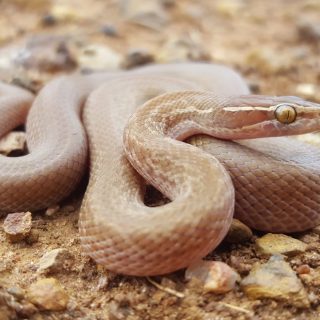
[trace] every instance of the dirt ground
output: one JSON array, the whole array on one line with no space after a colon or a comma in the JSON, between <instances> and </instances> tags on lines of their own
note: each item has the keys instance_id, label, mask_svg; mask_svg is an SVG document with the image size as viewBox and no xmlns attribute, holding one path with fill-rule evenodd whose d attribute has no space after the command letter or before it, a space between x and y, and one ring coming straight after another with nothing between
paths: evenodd
<instances>
[{"instance_id":1,"label":"dirt ground","mask_svg":"<svg viewBox=\"0 0 320 320\"><path fill-rule=\"evenodd\" d=\"M282 95L298 95L320 102L320 24L320 2L316 0L268 0L193 1L189 0L136 1L96 0L69 1L47 0L13 0L0 2L0 79L18 84L36 92L49 80L61 74L73 72L89 72L97 70L127 68L150 62L159 63L188 60L202 60L222 63L235 68L244 76L254 93ZM201 319L212 320L245 319L320 319L320 288L312 282L302 282L308 294L313 297L310 307L297 307L287 302L280 302L274 299L249 299L238 284L231 292L224 294L205 293L199 286L194 286L185 280L183 271L152 279L164 287L168 287L184 294L181 298L157 288L146 278L129 277L112 274L81 253L77 223L78 211L85 188L85 180L75 194L64 201L57 212L51 215L40 212L33 213L32 240L11 244L1 227L0 234L0 285L2 297L0 301L6 305L1 319L111 319ZM47 311L24 304L24 296L30 285L38 279L37 264L44 253L57 248L66 248L74 257L75 263L51 275L62 284L70 299L64 311ZM264 263L267 259L257 254L254 242L260 234L255 234L251 240L241 244L223 244L211 255L214 259L226 262L240 273L241 277L247 276L254 262ZM319 235L313 231L294 236L313 245L314 254L320 254ZM308 262L309 251L286 259L294 269L298 266L297 259ZM312 268L320 265L319 261L314 257Z\"/></svg>"}]
</instances>

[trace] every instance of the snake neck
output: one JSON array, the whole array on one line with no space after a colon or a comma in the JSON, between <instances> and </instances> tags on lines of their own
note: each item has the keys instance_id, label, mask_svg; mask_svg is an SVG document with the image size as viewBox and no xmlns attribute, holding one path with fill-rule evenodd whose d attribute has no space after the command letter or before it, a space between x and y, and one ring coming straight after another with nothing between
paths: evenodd
<instances>
[{"instance_id":1,"label":"snake neck","mask_svg":"<svg viewBox=\"0 0 320 320\"><path fill-rule=\"evenodd\" d=\"M241 96L237 97L230 97L216 96L209 92L190 92L182 92L166 94L151 100L143 106L133 115L128 124L124 136L130 138L132 132L136 132L136 137L139 135L143 141L147 137L159 138L164 137L182 141L196 134L205 134L222 139L237 139L263 137L268 136L268 131L262 128L257 125L274 116L264 110L249 108L247 103ZM265 127L269 124L264 123Z\"/></svg>"}]
</instances>

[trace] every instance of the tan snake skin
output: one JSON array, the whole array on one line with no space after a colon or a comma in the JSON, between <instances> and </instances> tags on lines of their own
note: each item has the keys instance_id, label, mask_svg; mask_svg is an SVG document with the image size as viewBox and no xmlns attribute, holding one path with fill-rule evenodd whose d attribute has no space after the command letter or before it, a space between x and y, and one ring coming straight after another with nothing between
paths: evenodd
<instances>
[{"instance_id":1,"label":"tan snake skin","mask_svg":"<svg viewBox=\"0 0 320 320\"><path fill-rule=\"evenodd\" d=\"M237 73L223 66L200 64L180 64L147 67L124 73L63 77L50 82L36 97L27 119L28 155L20 158L0 158L0 212L41 209L58 202L74 190L88 164L86 134L89 142L90 180L80 212L80 232L83 250L99 263L116 272L133 275L151 275L167 273L187 266L192 262L206 255L218 245L229 228L235 204L236 216L253 228L277 232L293 232L307 229L319 223L320 201L320 150L290 138L267 138L256 140L226 141L207 136L211 135L224 139L234 139L295 134L320 130L319 105L291 97L276 97L250 96L246 84ZM0 136L24 121L32 96L25 91L0 84ZM172 200L169 204L158 207L148 207L143 203L145 183L126 158L123 146L123 137L128 158L140 174ZM291 124L279 124L274 118L276 106L282 102L296 106L297 120ZM192 137L187 141L200 148L178 141L199 133L208 134ZM137 111L125 129L130 115L148 100L156 96ZM83 129L79 116L84 104Z\"/></svg>"}]
</instances>

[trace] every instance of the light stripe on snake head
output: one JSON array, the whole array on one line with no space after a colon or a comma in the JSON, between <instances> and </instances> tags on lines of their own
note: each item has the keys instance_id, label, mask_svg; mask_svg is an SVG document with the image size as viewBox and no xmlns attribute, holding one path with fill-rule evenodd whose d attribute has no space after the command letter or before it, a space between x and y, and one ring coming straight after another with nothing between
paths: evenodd
<instances>
[{"instance_id":1,"label":"light stripe on snake head","mask_svg":"<svg viewBox=\"0 0 320 320\"><path fill-rule=\"evenodd\" d=\"M248 95L231 99L229 103L222 110L227 113L233 113L234 116L230 127L232 134L237 133L237 139L256 138L270 136L296 135L305 133L306 129L313 131L319 130L320 126L320 105L316 103L310 102L297 97L288 96L280 97L275 97ZM229 133L225 133L227 134L221 138L227 138Z\"/></svg>"}]
</instances>

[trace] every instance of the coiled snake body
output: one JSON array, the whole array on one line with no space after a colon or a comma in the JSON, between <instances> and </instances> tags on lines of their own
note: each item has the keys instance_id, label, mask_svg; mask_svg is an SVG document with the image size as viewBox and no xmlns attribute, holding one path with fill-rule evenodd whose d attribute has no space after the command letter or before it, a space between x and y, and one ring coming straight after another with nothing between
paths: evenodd
<instances>
[{"instance_id":1,"label":"coiled snake body","mask_svg":"<svg viewBox=\"0 0 320 320\"><path fill-rule=\"evenodd\" d=\"M320 222L320 150L288 137L237 140L242 139L284 136L320 130L320 105L294 97L271 97L250 95L246 84L236 72L223 66L202 64L179 64L173 65L151 66L124 73L61 77L47 84L36 97L29 112L32 96L24 90L0 84L0 136L24 121L28 112L26 125L29 154L19 158L0 157L0 212L41 209L60 201L75 188L89 162L90 166L90 179L80 211L80 233L83 250L97 261L115 272L133 275L150 275L167 273L187 266L192 262L204 256L218 245L229 228L235 207L236 216L253 228L276 232L289 232L305 230ZM164 206L148 207L143 203L146 179L172 201ZM191 137L188 144L180 141ZM86 133L90 150L89 157Z\"/></svg>"}]
</instances>

